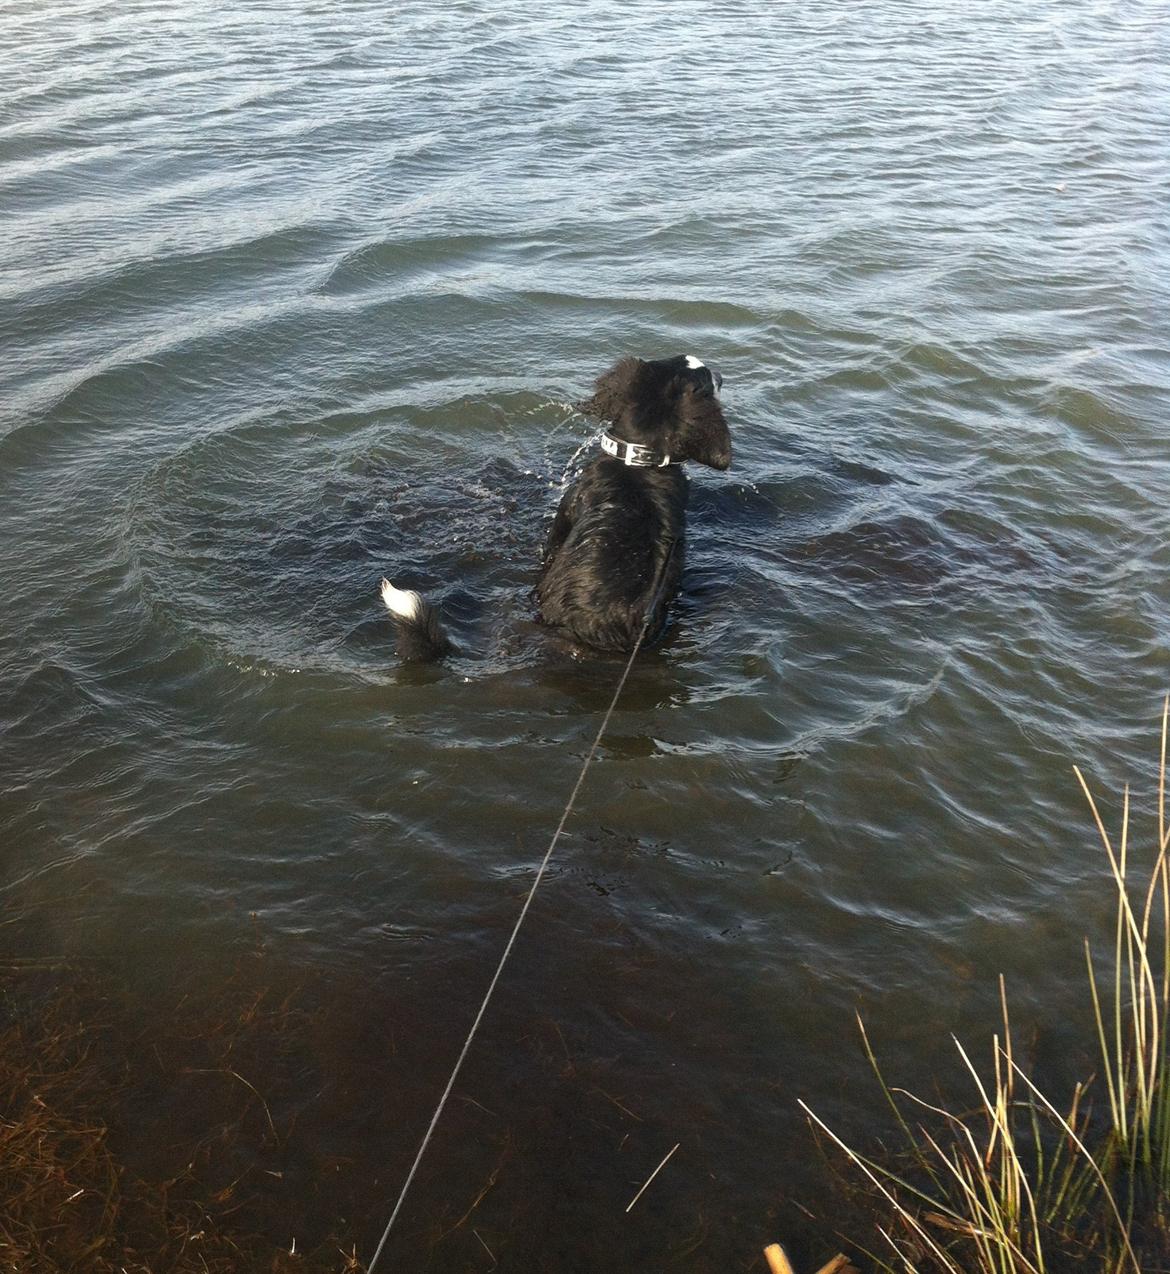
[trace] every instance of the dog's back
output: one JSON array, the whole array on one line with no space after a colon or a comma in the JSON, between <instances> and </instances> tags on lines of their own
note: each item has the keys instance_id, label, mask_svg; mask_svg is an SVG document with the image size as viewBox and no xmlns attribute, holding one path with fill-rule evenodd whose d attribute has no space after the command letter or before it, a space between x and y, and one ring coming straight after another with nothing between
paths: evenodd
<instances>
[{"instance_id":1,"label":"dog's back","mask_svg":"<svg viewBox=\"0 0 1170 1274\"><path fill-rule=\"evenodd\" d=\"M667 605L678 589L683 563L687 479L679 465L662 469L633 468L607 456L591 462L569 493L562 508L570 524L562 542L547 549L536 591L543 622L561 628L587 646L603 651L624 652L633 648L645 624L647 639L653 641L664 627Z\"/></svg>"}]
</instances>

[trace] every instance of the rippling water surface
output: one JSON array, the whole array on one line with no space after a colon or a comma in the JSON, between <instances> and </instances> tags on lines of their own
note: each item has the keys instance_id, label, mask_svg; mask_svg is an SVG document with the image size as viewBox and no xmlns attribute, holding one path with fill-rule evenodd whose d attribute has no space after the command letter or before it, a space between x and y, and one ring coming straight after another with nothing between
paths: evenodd
<instances>
[{"instance_id":1,"label":"rippling water surface","mask_svg":"<svg viewBox=\"0 0 1170 1274\"><path fill-rule=\"evenodd\" d=\"M322 1163L345 1173L346 1226L368 1256L620 669L565 660L534 629L528 595L544 530L590 425L572 405L617 355L693 352L721 369L736 452L730 473L693 472L688 577L667 641L639 662L404 1219L395 1255L404 1268L491 1268L478 1237L507 1269L747 1269L764 1241L801 1233L792 1203L819 1188L796 1098L856 1133L878 1125L852 1018L861 1009L893 1075L928 1082L956 1030L979 1042L995 1022L995 974L1006 973L1020 1022L1065 1050L1082 1000L1080 938L1111 906L1069 765L1148 796L1158 702L1167 685L1167 165L1166 6L1154 3L697 5L308 4L37 3L0 11L6 71L0 84L0 597L0 861L6 950L99 959L121 972L147 1014L190 982L214 982L260 940L271 978L330 1006L332 1031L305 1088L276 1203L313 1238L341 1225L321 1200ZM462 652L438 670L399 669L375 590L381 574L430 591L447 609ZM630 1196L676 1140L681 1151L627 1217ZM453 1226L502 1163L470 1226Z\"/></svg>"}]
</instances>

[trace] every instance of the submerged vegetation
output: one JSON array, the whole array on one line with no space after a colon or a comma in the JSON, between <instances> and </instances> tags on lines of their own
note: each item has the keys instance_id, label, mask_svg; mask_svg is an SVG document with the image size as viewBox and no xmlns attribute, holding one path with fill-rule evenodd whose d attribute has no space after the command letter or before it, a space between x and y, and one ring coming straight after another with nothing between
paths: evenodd
<instances>
[{"instance_id":1,"label":"submerged vegetation","mask_svg":"<svg viewBox=\"0 0 1170 1274\"><path fill-rule=\"evenodd\" d=\"M885 1250L870 1254L877 1269L906 1274L1046 1274L1074 1270L1123 1274L1152 1274L1170 1269L1170 1094L1167 1032L1170 1028L1170 832L1166 816L1167 700L1163 713L1155 843L1144 873L1131 846L1129 788L1125 792L1119 829L1111 836L1083 774L1075 769L1105 851L1116 896L1116 922L1104 979L1086 938L1087 989L1097 1036L1098 1067L1060 1104L1044 1093L1029 1073L1014 1042L1001 978L1002 1033L994 1036L990 1072L985 1076L959 1041L955 1044L976 1096L974 1109L956 1113L886 1084L863 1027L864 1049L906 1139L898 1156L866 1155L847 1145L805 1107L816 1126L834 1142L867 1185Z\"/></svg>"},{"instance_id":2,"label":"submerged vegetation","mask_svg":"<svg viewBox=\"0 0 1170 1274\"><path fill-rule=\"evenodd\" d=\"M264 1236L244 1218L262 1216L257 1200L282 1174L273 1166L282 1138L266 1101L244 1074L264 1072L266 1084L281 1084L280 1044L299 1010L240 979L219 998L214 1012L183 1004L170 1021L153 1023L145 1032L124 1010L99 971L87 966L10 960L0 966L0 1268L34 1274L84 1270L89 1274L233 1274L251 1270L283 1274L347 1274L364 1268L333 1241L305 1254ZM153 1163L139 1163L129 1148L127 1130L147 1119L142 1098L150 1097L158 1124L149 1135Z\"/></svg>"}]
</instances>

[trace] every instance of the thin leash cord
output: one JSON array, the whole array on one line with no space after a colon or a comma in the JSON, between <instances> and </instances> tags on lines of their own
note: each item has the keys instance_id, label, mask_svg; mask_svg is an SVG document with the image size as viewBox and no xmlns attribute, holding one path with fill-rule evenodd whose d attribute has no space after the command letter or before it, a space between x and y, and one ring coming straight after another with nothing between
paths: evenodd
<instances>
[{"instance_id":1,"label":"thin leash cord","mask_svg":"<svg viewBox=\"0 0 1170 1274\"><path fill-rule=\"evenodd\" d=\"M665 577L666 569L673 555L677 541L673 539L659 571L659 576L638 637L625 666L607 710L583 764L559 823L551 839L497 966L399 1195L378 1245L367 1267L367 1274L372 1274L383 1250L466 1058L552 855L571 813L587 772L595 756L649 627Z\"/></svg>"}]
</instances>

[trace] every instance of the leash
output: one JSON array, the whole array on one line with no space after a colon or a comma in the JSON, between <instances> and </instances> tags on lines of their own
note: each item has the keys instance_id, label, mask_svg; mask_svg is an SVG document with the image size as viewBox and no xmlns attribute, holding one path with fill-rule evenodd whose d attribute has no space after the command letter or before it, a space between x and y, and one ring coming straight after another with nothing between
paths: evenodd
<instances>
[{"instance_id":1,"label":"leash","mask_svg":"<svg viewBox=\"0 0 1170 1274\"><path fill-rule=\"evenodd\" d=\"M573 808L587 772L598 749L647 632L665 581L666 570L673 557L678 540L672 540L657 575L651 601L647 608L641 630L624 668L612 698L580 771L562 815L542 860L444 1090L423 1138L378 1245L367 1267L367 1274L373 1274L423 1157L453 1089L529 909Z\"/></svg>"}]
</instances>

